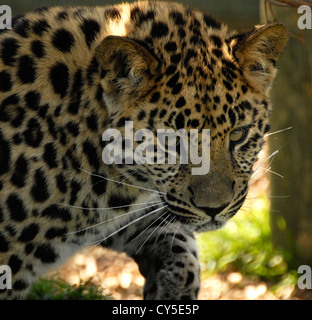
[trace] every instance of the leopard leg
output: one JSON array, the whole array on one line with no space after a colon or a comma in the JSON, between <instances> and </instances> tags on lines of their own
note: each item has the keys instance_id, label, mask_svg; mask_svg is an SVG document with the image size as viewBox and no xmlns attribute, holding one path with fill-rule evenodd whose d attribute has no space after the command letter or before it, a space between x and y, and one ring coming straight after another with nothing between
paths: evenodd
<instances>
[{"instance_id":1,"label":"leopard leg","mask_svg":"<svg viewBox=\"0 0 312 320\"><path fill-rule=\"evenodd\" d=\"M145 237L149 237L148 241L143 245L141 249L131 254L139 266L140 271L146 280L144 288L144 299L151 300L157 300L162 299L169 300L192 299L197 299L200 286L200 271L199 262L197 256L197 246L193 234L184 230L177 232L164 232L160 235L155 232L150 237L147 233ZM150 232L153 232L152 227Z\"/></svg>"}]
</instances>

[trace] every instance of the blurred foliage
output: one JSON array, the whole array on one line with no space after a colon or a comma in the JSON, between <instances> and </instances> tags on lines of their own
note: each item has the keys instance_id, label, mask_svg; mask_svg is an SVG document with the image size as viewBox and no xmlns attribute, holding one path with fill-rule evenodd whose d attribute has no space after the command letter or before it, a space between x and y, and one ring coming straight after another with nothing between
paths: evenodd
<instances>
[{"instance_id":1,"label":"blurred foliage","mask_svg":"<svg viewBox=\"0 0 312 320\"><path fill-rule=\"evenodd\" d=\"M43 278L36 282L33 286L27 297L28 300L108 300L112 298L104 294L102 290L97 286L92 283L92 278L85 282L81 282L77 285L71 285L56 276L45 279Z\"/></svg>"},{"instance_id":2,"label":"blurred foliage","mask_svg":"<svg viewBox=\"0 0 312 320\"><path fill-rule=\"evenodd\" d=\"M198 236L198 241L202 271L204 276L207 275L220 272L239 271L244 275L257 278L265 281L269 281L274 285L273 289L285 285L297 283L297 271L289 268L287 262L291 253L286 254L273 247L271 240L271 235L269 209L269 202L266 196L261 197L253 200L250 207L243 207L239 213L221 230L205 233Z\"/></svg>"}]
</instances>

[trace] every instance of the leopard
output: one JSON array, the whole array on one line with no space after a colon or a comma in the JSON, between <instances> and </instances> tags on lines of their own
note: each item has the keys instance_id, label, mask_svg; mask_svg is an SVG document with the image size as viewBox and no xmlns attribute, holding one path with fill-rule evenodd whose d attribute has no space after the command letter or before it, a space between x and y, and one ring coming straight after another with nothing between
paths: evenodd
<instances>
[{"instance_id":1,"label":"leopard","mask_svg":"<svg viewBox=\"0 0 312 320\"><path fill-rule=\"evenodd\" d=\"M0 39L0 266L8 266L11 284L0 289L0 299L25 299L33 283L50 270L55 269L76 253L89 246L97 245L125 253L136 262L145 280L142 297L149 300L163 299L168 300L198 299L200 287L200 266L195 234L220 229L236 214L245 201L254 167L264 143L264 137L270 128L269 119L272 107L269 97L269 92L277 72L276 63L287 43L288 33L283 23L274 22L256 26L247 31L239 32L231 29L210 15L188 5L163 1L139 1L105 6L69 6L45 7L14 17L11 29L1 30ZM104 161L106 147L113 145L113 137L104 140L104 131L120 132L123 147L129 145L149 153L154 160L157 152L154 143L159 129L185 130L190 140L192 129L198 133L197 142L199 153L207 142L209 149L209 170L203 174L193 174L199 163L179 162L181 151L176 152L176 162L131 162L124 151L116 162L108 163ZM131 142L126 137L126 125L131 122L134 130L145 129L153 133L152 140L146 136ZM165 160L169 159L169 141L163 145ZM209 132L209 140L203 140L204 132Z\"/></svg>"}]
</instances>

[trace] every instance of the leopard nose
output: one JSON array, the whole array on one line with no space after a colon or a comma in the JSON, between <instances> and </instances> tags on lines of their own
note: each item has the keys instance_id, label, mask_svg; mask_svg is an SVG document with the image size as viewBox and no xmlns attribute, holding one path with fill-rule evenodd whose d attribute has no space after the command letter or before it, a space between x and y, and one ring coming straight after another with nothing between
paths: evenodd
<instances>
[{"instance_id":1,"label":"leopard nose","mask_svg":"<svg viewBox=\"0 0 312 320\"><path fill-rule=\"evenodd\" d=\"M193 197L196 207L203 208L208 207L207 212L209 212L209 208L212 208L211 212L215 212L224 205L230 203L233 199L233 181L225 169L222 171L211 168L210 172L206 175L192 176L191 187L193 191L192 197Z\"/></svg>"},{"instance_id":2,"label":"leopard nose","mask_svg":"<svg viewBox=\"0 0 312 320\"><path fill-rule=\"evenodd\" d=\"M229 204L229 203L226 204L217 208L205 207L201 207L199 208L203 210L203 212L204 210L206 214L212 218L213 218L218 214L224 210Z\"/></svg>"},{"instance_id":3,"label":"leopard nose","mask_svg":"<svg viewBox=\"0 0 312 320\"><path fill-rule=\"evenodd\" d=\"M225 204L225 205L220 206L215 208L211 207L205 207L197 206L195 202L194 204L194 201L192 201L194 206L195 205L198 208L202 210L209 216L213 219L216 215L223 211L230 203L230 202Z\"/></svg>"}]
</instances>

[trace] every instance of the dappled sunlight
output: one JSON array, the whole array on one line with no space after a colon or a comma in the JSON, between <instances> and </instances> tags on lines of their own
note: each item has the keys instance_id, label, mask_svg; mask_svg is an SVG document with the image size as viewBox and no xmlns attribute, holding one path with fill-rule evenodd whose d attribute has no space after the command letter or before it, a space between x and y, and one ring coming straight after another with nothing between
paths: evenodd
<instances>
[{"instance_id":1,"label":"dappled sunlight","mask_svg":"<svg viewBox=\"0 0 312 320\"><path fill-rule=\"evenodd\" d=\"M126 299L133 300L142 299L142 288L144 284L144 279L141 275L135 262L124 254L119 254L113 251L99 247L94 248L94 247L78 254L67 262L64 266L57 270L57 275L71 284L78 284L82 282L85 282L92 278L92 283L102 288L104 293L110 295L115 299ZM56 273L54 272L49 275Z\"/></svg>"}]
</instances>

